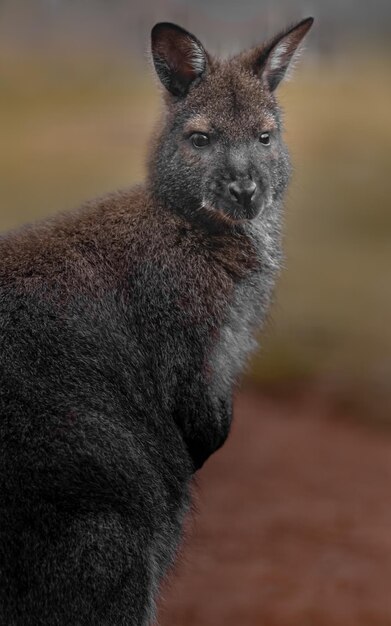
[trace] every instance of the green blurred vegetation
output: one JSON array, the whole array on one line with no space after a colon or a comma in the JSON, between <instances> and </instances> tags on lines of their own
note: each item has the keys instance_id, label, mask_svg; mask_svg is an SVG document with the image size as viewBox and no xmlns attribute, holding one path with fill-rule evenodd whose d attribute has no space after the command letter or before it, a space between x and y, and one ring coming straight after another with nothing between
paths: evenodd
<instances>
[{"instance_id":1,"label":"green blurred vegetation","mask_svg":"<svg viewBox=\"0 0 391 626\"><path fill-rule=\"evenodd\" d=\"M281 99L286 111L286 138L291 150L295 171L287 200L286 241L286 268L281 279L268 332L262 336L262 349L253 361L252 377L266 382L309 379L324 380L342 392L343 401L358 410L391 418L391 406L388 385L391 375L391 284L389 274L391 266L391 132L390 113L391 91L389 54L385 51L366 53L361 50L338 63L331 58L304 65L296 72L295 79L281 89ZM159 110L159 98L150 71L123 60L105 61L99 56L48 58L33 56L29 59L9 56L1 60L0 85L0 229L4 230L21 223L79 204L82 200L122 186L127 186L143 177L146 142Z\"/></svg>"}]
</instances>

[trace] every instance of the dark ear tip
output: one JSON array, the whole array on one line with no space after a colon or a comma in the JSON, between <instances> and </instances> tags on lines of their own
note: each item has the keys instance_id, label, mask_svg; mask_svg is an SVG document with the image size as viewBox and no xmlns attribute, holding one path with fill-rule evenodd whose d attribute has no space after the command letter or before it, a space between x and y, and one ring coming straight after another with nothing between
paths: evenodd
<instances>
[{"instance_id":1,"label":"dark ear tip","mask_svg":"<svg viewBox=\"0 0 391 626\"><path fill-rule=\"evenodd\" d=\"M153 27L151 33L151 38L154 39L166 31L166 32L170 31L174 31L178 33L187 33L184 29L177 25L173 23L169 22L157 22Z\"/></svg>"},{"instance_id":2,"label":"dark ear tip","mask_svg":"<svg viewBox=\"0 0 391 626\"><path fill-rule=\"evenodd\" d=\"M304 19L303 19L301 23L301 25L306 26L307 28L307 30L309 30L313 24L315 20L315 18L313 17L308 17Z\"/></svg>"}]
</instances>

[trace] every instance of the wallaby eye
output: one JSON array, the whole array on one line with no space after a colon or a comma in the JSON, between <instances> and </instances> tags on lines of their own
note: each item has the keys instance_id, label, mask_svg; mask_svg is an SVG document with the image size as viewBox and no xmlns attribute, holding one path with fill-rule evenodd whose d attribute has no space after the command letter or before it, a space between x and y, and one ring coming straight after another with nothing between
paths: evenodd
<instances>
[{"instance_id":1,"label":"wallaby eye","mask_svg":"<svg viewBox=\"0 0 391 626\"><path fill-rule=\"evenodd\" d=\"M202 148L208 145L209 145L210 141L208 135L201 133L195 133L191 136L191 140L194 147L198 148Z\"/></svg>"},{"instance_id":2,"label":"wallaby eye","mask_svg":"<svg viewBox=\"0 0 391 626\"><path fill-rule=\"evenodd\" d=\"M270 145L271 138L270 137L270 133L266 132L265 132L260 135L259 140L263 145L268 146Z\"/></svg>"}]
</instances>

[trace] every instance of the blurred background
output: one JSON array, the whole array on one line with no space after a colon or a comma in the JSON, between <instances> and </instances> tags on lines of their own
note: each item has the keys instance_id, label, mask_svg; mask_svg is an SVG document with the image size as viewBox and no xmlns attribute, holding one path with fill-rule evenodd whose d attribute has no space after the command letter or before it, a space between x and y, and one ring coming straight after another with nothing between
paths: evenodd
<instances>
[{"instance_id":1,"label":"blurred background","mask_svg":"<svg viewBox=\"0 0 391 626\"><path fill-rule=\"evenodd\" d=\"M240 0L145 0L141 3L125 0L0 0L0 231L72 207L89 198L143 179L147 139L160 110L159 93L148 58L149 31L156 21L175 21L195 33L212 53L229 54L258 42L310 14L317 18L293 80L280 88L280 99L285 109L286 138L296 171L287 197L285 239L286 262L268 327L261 339L261 347L247 373L230 442L201 471L196 492L199 515L191 522L182 560L163 593L160 621L166 625L359 626L391 625L391 504L389 496L391 473L391 106L391 3L387 0Z\"/></svg>"}]
</instances>

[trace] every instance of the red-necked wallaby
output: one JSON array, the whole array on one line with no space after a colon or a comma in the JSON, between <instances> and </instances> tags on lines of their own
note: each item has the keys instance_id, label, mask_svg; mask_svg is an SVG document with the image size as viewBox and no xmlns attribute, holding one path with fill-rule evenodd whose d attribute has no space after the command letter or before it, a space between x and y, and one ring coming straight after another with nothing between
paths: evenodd
<instances>
[{"instance_id":1,"label":"red-necked wallaby","mask_svg":"<svg viewBox=\"0 0 391 626\"><path fill-rule=\"evenodd\" d=\"M152 54L156 71L165 89L165 112L151 143L146 184L98 199L73 212L0 236L0 622L2 626L145 626L154 620L154 604L161 579L174 557L188 505L191 476L227 438L232 418L232 392L254 343L254 332L265 318L280 263L281 200L289 179L289 161L281 134L281 119L274 93L312 22L310 17L263 45L225 61L211 57L196 37L171 23L159 23L152 30Z\"/></svg>"}]
</instances>

